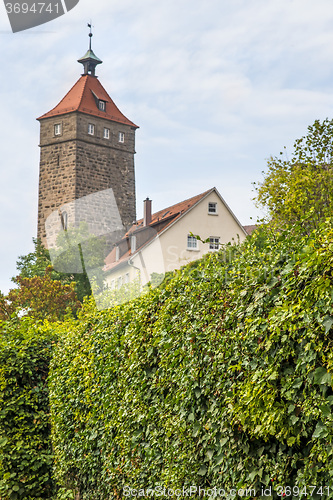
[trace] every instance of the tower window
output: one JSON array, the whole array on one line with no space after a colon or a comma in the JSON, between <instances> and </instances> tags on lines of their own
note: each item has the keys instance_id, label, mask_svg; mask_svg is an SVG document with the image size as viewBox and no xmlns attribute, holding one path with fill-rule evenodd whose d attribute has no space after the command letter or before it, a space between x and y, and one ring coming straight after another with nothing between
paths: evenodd
<instances>
[{"instance_id":1,"label":"tower window","mask_svg":"<svg viewBox=\"0 0 333 500\"><path fill-rule=\"evenodd\" d=\"M103 137L103 138L108 139L110 138L110 129L106 128L104 128Z\"/></svg>"},{"instance_id":2,"label":"tower window","mask_svg":"<svg viewBox=\"0 0 333 500\"><path fill-rule=\"evenodd\" d=\"M89 123L88 126L88 134L90 135L94 135L95 133L95 127L94 125Z\"/></svg>"},{"instance_id":3,"label":"tower window","mask_svg":"<svg viewBox=\"0 0 333 500\"><path fill-rule=\"evenodd\" d=\"M123 132L119 132L119 139L118 139L120 143L124 143L125 139L125 134Z\"/></svg>"},{"instance_id":4,"label":"tower window","mask_svg":"<svg viewBox=\"0 0 333 500\"><path fill-rule=\"evenodd\" d=\"M101 111L105 111L106 104L105 101L99 100L99 108Z\"/></svg>"},{"instance_id":5,"label":"tower window","mask_svg":"<svg viewBox=\"0 0 333 500\"><path fill-rule=\"evenodd\" d=\"M54 135L57 136L61 135L61 124L55 124L54 127Z\"/></svg>"}]
</instances>

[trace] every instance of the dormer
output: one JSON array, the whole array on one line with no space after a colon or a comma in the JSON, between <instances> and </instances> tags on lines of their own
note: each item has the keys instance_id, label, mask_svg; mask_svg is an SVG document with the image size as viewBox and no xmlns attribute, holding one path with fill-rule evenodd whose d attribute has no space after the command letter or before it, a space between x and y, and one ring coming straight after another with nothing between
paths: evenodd
<instances>
[{"instance_id":1,"label":"dormer","mask_svg":"<svg viewBox=\"0 0 333 500\"><path fill-rule=\"evenodd\" d=\"M99 100L98 103L98 107L100 111L104 111L105 113L106 109L106 101L102 100Z\"/></svg>"}]
</instances>

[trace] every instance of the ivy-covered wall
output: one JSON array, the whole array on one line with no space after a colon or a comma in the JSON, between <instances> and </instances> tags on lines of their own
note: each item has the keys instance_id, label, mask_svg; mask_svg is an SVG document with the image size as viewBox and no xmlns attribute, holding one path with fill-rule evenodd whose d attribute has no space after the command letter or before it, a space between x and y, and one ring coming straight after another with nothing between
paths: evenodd
<instances>
[{"instance_id":1,"label":"ivy-covered wall","mask_svg":"<svg viewBox=\"0 0 333 500\"><path fill-rule=\"evenodd\" d=\"M56 337L50 325L35 324L31 318L23 318L0 323L0 498L6 500L26 499L30 500L45 499L50 499L54 492L55 483L52 478L52 470L53 456L51 447L47 379L50 358Z\"/></svg>"},{"instance_id":2,"label":"ivy-covered wall","mask_svg":"<svg viewBox=\"0 0 333 500\"><path fill-rule=\"evenodd\" d=\"M124 497L124 487L143 488L161 486L180 488L186 486L252 488L272 487L277 492L279 485L316 485L311 498L323 498L319 487L332 486L333 470L333 433L331 373L333 369L332 333L333 317L333 233L331 223L326 223L309 238L305 239L290 232L278 236L261 234L250 238L240 247L229 247L175 274L159 288L133 302L99 314L87 303L78 321L70 320L66 323L67 334L54 354L49 381L53 446L55 455L55 474L58 481L79 491L82 499L101 500Z\"/></svg>"}]
</instances>

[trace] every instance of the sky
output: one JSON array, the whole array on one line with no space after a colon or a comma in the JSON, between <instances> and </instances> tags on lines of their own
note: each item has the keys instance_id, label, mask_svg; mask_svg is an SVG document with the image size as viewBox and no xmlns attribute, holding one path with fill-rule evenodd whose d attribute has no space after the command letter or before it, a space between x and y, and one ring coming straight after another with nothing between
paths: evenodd
<instances>
[{"instance_id":1,"label":"sky","mask_svg":"<svg viewBox=\"0 0 333 500\"><path fill-rule=\"evenodd\" d=\"M96 68L100 81L122 112L140 127L136 134L136 172L137 216L142 217L142 200L149 196L153 201L153 212L162 209L215 186L243 225L254 223L262 214L253 203L253 182L261 182L269 156L278 156L285 146L291 154L294 140L305 135L308 127L317 119L333 118L333 6L331 0L214 0L202 2L189 0L124 0L81 0L70 12L44 25L12 34L4 4L0 5L1 74L0 87L1 116L0 127L1 182L0 187L0 290L5 294L12 285L10 278L16 274L16 258L33 250L32 238L36 236L39 160L39 124L35 119L55 106L80 77L83 68L77 61L88 49L88 21L93 23L93 51L104 63Z\"/></svg>"}]
</instances>

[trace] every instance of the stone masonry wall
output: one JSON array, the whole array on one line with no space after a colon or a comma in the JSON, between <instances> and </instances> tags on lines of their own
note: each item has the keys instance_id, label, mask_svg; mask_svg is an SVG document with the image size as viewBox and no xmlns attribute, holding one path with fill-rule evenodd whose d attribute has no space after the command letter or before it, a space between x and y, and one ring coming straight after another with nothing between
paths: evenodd
<instances>
[{"instance_id":1,"label":"stone masonry wall","mask_svg":"<svg viewBox=\"0 0 333 500\"><path fill-rule=\"evenodd\" d=\"M48 119L41 121L40 144L41 148L40 153L39 189L38 206L38 220L37 237L41 239L44 244L47 244L46 239L45 222L48 216L60 206L73 200L75 196L75 181L76 175L75 171L76 161L76 145L74 139L76 132L76 118L74 114L70 114L65 117L59 117ZM54 124L62 124L62 133L59 137L54 135Z\"/></svg>"},{"instance_id":2,"label":"stone masonry wall","mask_svg":"<svg viewBox=\"0 0 333 500\"><path fill-rule=\"evenodd\" d=\"M134 165L135 143L135 129L129 126L101 118L77 112L41 120L41 135L40 144L41 148L40 169L38 220L38 235L46 245L45 221L48 216L60 206L93 193L112 188L123 224L127 228L131 226L136 217L135 202L135 178ZM68 215L69 225L77 225L85 215L77 213ZM61 125L61 136L54 136L54 127L57 123ZM94 125L94 135L88 135L88 124ZM109 129L109 138L103 138L104 128ZM119 132L124 132L124 143L119 142Z\"/></svg>"}]
</instances>

